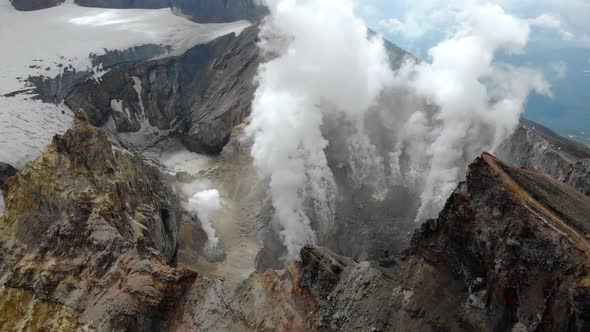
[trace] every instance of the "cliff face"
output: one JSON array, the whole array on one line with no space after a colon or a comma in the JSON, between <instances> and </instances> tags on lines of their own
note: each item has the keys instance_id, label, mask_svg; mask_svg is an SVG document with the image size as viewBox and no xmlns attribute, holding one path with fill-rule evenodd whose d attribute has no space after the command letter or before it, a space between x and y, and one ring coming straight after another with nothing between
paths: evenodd
<instances>
[{"instance_id":1,"label":"cliff face","mask_svg":"<svg viewBox=\"0 0 590 332\"><path fill-rule=\"evenodd\" d=\"M11 4L18 10L25 11L29 11L43 9L53 7L62 4L66 0L10 0Z\"/></svg>"},{"instance_id":2,"label":"cliff face","mask_svg":"<svg viewBox=\"0 0 590 332\"><path fill-rule=\"evenodd\" d=\"M226 0L222 1L218 0L74 0L78 5L88 7L111 8L124 9L128 8L147 9L173 8L181 14L197 22L207 23L216 22L230 22L244 19L249 20L255 20L261 17L266 12L263 6L257 5L254 0ZM53 7L61 4L66 0L10 0L13 6L18 10L27 11L38 10Z\"/></svg>"},{"instance_id":3,"label":"cliff face","mask_svg":"<svg viewBox=\"0 0 590 332\"><path fill-rule=\"evenodd\" d=\"M540 170L572 186L586 195L590 194L590 148L560 136L550 130L530 121L523 119L514 134L501 145L497 152L499 158L517 166L532 167Z\"/></svg>"},{"instance_id":4,"label":"cliff face","mask_svg":"<svg viewBox=\"0 0 590 332\"><path fill-rule=\"evenodd\" d=\"M102 126L112 119L115 132L135 132L148 130L152 127L164 133L169 130L180 136L187 147L196 152L219 153L228 141L233 127L239 124L249 113L254 87L252 81L258 66L258 50L256 46L258 27L252 26L241 33L240 36L230 35L220 38L208 44L195 46L180 57L150 61L116 67L104 74L100 80L88 79L73 89L64 100L70 108L83 108L88 115L92 124Z\"/></svg>"},{"instance_id":5,"label":"cliff face","mask_svg":"<svg viewBox=\"0 0 590 332\"><path fill-rule=\"evenodd\" d=\"M150 330L164 328L167 313L197 276L193 271L172 268L177 253L179 224L185 217L172 189L165 182L157 170L148 166L129 153L112 147L105 134L87 123L80 113L75 127L62 136L56 136L44 154L6 182L6 211L0 217L0 282L2 286L0 298L0 324L3 330L76 330L82 327L101 330Z\"/></svg>"}]
</instances>

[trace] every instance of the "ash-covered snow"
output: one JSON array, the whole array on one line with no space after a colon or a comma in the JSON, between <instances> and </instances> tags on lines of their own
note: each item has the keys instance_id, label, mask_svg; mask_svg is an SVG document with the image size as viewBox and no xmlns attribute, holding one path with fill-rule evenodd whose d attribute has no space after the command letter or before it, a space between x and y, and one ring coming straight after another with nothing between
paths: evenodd
<instances>
[{"instance_id":1,"label":"ash-covered snow","mask_svg":"<svg viewBox=\"0 0 590 332\"><path fill-rule=\"evenodd\" d=\"M91 54L98 56L105 54L107 50L124 50L143 45L159 45L168 51L158 57L178 56L197 44L209 42L219 37L232 33L238 34L251 24L247 20L221 24L198 24L176 15L169 9L110 9L79 7L70 0L59 6L39 11L23 12L15 10L7 0L0 0L0 160L18 167L35 158L50 142L53 136L70 128L72 121L71 111L64 105L45 104L31 99L32 95L23 93L8 97L10 93L31 88L27 81L28 76L56 77L68 68L72 70L94 72L94 78L99 79L106 72L100 64L93 67ZM135 86L139 94L142 86Z\"/></svg>"},{"instance_id":2,"label":"ash-covered snow","mask_svg":"<svg viewBox=\"0 0 590 332\"><path fill-rule=\"evenodd\" d=\"M4 211L5 207L4 199L2 190L0 190L0 213L2 213Z\"/></svg>"},{"instance_id":3,"label":"ash-covered snow","mask_svg":"<svg viewBox=\"0 0 590 332\"><path fill-rule=\"evenodd\" d=\"M34 159L49 145L53 136L58 133L62 133L71 127L73 116L71 111L63 104L58 105L43 103L41 101L28 99L26 95L18 95L13 97L0 97L0 161L8 163L17 168L22 168L25 163Z\"/></svg>"},{"instance_id":4,"label":"ash-covered snow","mask_svg":"<svg viewBox=\"0 0 590 332\"><path fill-rule=\"evenodd\" d=\"M227 34L234 33L238 34L251 24L247 21L218 24L199 24L175 15L170 9L109 9L81 7L69 1L60 6L38 11L26 12L16 11L7 0L0 2L0 44L2 48L0 68L0 95L23 89L25 79L29 76L38 76L55 77L70 65L78 71L92 69L90 54L101 55L106 54L105 50L124 50L137 46L152 44L169 48L169 53L162 56L180 55L195 45L208 42Z\"/></svg>"}]
</instances>

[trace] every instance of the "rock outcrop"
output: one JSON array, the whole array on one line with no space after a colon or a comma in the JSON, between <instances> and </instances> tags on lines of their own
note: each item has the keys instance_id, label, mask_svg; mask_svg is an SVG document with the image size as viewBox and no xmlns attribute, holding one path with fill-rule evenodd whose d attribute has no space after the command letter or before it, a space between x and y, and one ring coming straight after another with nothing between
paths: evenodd
<instances>
[{"instance_id":1,"label":"rock outcrop","mask_svg":"<svg viewBox=\"0 0 590 332\"><path fill-rule=\"evenodd\" d=\"M523 119L513 135L500 146L497 152L499 158L517 166L536 168L572 186L586 195L590 194L590 148L579 143L569 140L534 122Z\"/></svg>"},{"instance_id":2,"label":"rock outcrop","mask_svg":"<svg viewBox=\"0 0 590 332\"><path fill-rule=\"evenodd\" d=\"M55 138L43 155L20 171L6 182L6 210L0 217L0 328L4 330L153 330L165 329L170 312L197 277L196 272L173 268L177 251L179 226L183 218L191 218L184 214L173 190L163 179L158 170L144 164L139 158L112 146L106 135L86 122L84 113L78 112L75 128Z\"/></svg>"},{"instance_id":3,"label":"rock outcrop","mask_svg":"<svg viewBox=\"0 0 590 332\"><path fill-rule=\"evenodd\" d=\"M10 0L11 4L13 5L15 9L23 11L30 11L44 9L54 7L61 4L65 2L65 0Z\"/></svg>"},{"instance_id":4,"label":"rock outcrop","mask_svg":"<svg viewBox=\"0 0 590 332\"><path fill-rule=\"evenodd\" d=\"M0 162L0 190L2 190L5 181L9 178L15 175L16 175L17 171L15 168L8 164L7 164Z\"/></svg>"},{"instance_id":5,"label":"rock outcrop","mask_svg":"<svg viewBox=\"0 0 590 332\"><path fill-rule=\"evenodd\" d=\"M249 114L251 101L254 90L253 79L259 62L257 44L258 26L253 26L243 31L239 36L229 35L220 38L208 44L195 46L180 57L171 58L115 67L102 76L100 80L89 79L75 87L64 100L70 108L83 108L89 116L91 123L97 126L104 126L112 117L117 132L136 132L151 126L163 131L171 130L182 138L187 147L196 152L219 153L228 141L233 127L239 124Z\"/></svg>"},{"instance_id":6,"label":"rock outcrop","mask_svg":"<svg viewBox=\"0 0 590 332\"><path fill-rule=\"evenodd\" d=\"M82 6L106 8L142 8L149 9L166 8L170 7L178 12L194 21L203 23L222 22L228 22L240 20L256 20L266 13L264 7L258 4L253 0L227 0L223 1L215 0L76 0L76 3Z\"/></svg>"}]
</instances>

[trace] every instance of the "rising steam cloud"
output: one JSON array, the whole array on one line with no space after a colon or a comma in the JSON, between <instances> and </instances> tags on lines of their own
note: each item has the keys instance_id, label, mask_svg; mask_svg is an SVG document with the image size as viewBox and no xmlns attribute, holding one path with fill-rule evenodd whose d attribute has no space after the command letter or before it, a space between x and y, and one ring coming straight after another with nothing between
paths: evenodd
<instances>
[{"instance_id":1,"label":"rising steam cloud","mask_svg":"<svg viewBox=\"0 0 590 332\"><path fill-rule=\"evenodd\" d=\"M260 66L257 81L258 85L253 104L251 124L246 133L254 139L252 154L255 163L261 174L270 179L269 188L275 213L275 221L279 223L282 229L280 236L288 251L288 259L296 258L301 247L306 243L316 243L318 235L313 229L329 229L333 219L335 189L324 151L328 143L321 131L324 115L331 113L342 113L355 122L360 123L366 112L375 102L384 85L392 76L383 42L378 36L369 37L364 22L355 16L352 0L264 0L270 12L261 29L260 47L271 60Z\"/></svg>"},{"instance_id":2,"label":"rising steam cloud","mask_svg":"<svg viewBox=\"0 0 590 332\"><path fill-rule=\"evenodd\" d=\"M214 214L222 208L219 191L215 189L210 189L204 190L198 192L189 198L188 207L189 212L196 214L201 224L202 228L207 235L208 240L207 249L216 249L219 243L219 239L214 228L213 228L211 219Z\"/></svg>"},{"instance_id":3,"label":"rising steam cloud","mask_svg":"<svg viewBox=\"0 0 590 332\"><path fill-rule=\"evenodd\" d=\"M364 22L354 15L353 0L264 0L270 12L262 25L260 47L269 60L260 66L257 78L258 86L253 103L252 120L246 132L253 140L252 154L255 164L262 175L269 179L269 192L275 212L274 221L281 226L280 236L288 251L288 259L296 258L299 250L305 243L316 243L319 231L324 234L333 222L335 191L334 181L324 151L330 142L322 135L322 126L328 115L344 116L355 129L347 138L350 176L362 182L368 180L366 172L389 178L392 185L404 185L420 196L421 206L416 219L420 221L436 215L451 192L463 177L467 165L484 150L492 151L513 132L517 125L528 95L533 91L549 95L550 87L538 71L494 63L496 52L521 52L528 42L530 27L528 22L509 15L499 6L470 1L458 16L456 33L430 50L431 62L409 61L394 73L390 67L388 56L381 37L368 34ZM377 146L370 139L378 129L389 138L388 143ZM381 117L378 128L365 129L366 119L376 114Z\"/></svg>"},{"instance_id":4,"label":"rising steam cloud","mask_svg":"<svg viewBox=\"0 0 590 332\"><path fill-rule=\"evenodd\" d=\"M398 72L398 83L426 102L422 105L412 110L401 135L402 141L397 156L405 155L408 160L414 177L420 177L421 207L418 213L417 222L436 215L448 196L463 177L466 165L484 150L493 151L512 133L518 123L528 96L533 90L542 94L551 95L550 87L540 72L526 68L518 68L494 63L494 56L499 51L513 53L522 51L528 42L530 30L528 22L509 15L499 5L471 3L458 17L461 24L454 36L440 43L429 51L432 62L409 63Z\"/></svg>"}]
</instances>

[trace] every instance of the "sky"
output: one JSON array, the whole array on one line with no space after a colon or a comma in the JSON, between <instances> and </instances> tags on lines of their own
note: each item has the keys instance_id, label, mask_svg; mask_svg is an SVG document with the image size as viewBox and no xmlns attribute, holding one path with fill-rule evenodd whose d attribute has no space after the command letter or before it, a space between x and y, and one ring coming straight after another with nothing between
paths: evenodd
<instances>
[{"instance_id":1,"label":"sky","mask_svg":"<svg viewBox=\"0 0 590 332\"><path fill-rule=\"evenodd\" d=\"M521 54L498 54L497 61L541 69L552 85L554 94L552 98L534 95L530 98L526 109L525 116L563 134L583 136L586 140L590 138L590 67L590 0L492 0L491 2L501 5L506 11L520 18L528 20L532 29L528 46ZM446 37L451 35L459 28L457 16L465 5L476 0L356 0L357 13L362 16L371 28L381 33L384 37L419 57L428 61L428 50Z\"/></svg>"}]
</instances>

